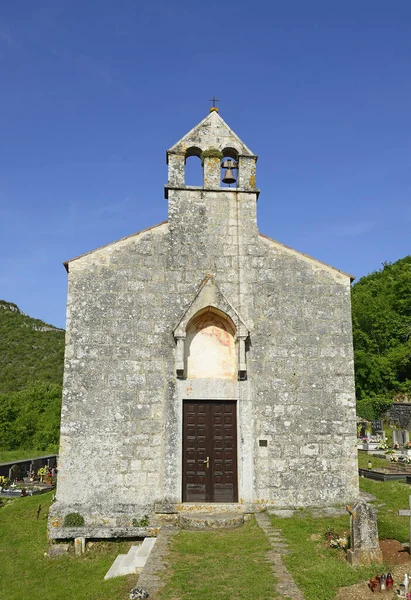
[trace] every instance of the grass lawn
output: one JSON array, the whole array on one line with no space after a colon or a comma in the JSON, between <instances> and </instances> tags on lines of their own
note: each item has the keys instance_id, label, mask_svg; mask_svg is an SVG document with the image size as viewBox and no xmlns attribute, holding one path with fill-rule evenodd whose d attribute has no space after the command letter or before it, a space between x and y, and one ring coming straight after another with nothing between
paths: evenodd
<instances>
[{"instance_id":1,"label":"grass lawn","mask_svg":"<svg viewBox=\"0 0 411 600\"><path fill-rule=\"evenodd\" d=\"M291 553L282 558L307 600L333 600L338 588L348 586L369 578L381 570L381 566L352 569L347 562L344 551L330 548L325 541L324 535L327 529L332 529L341 534L345 532L349 533L349 515L316 519L303 512L293 519L287 519L271 516L273 524L281 530L288 543ZM397 516L398 509L408 509L411 487L401 482L378 482L360 477L360 488L376 497L376 503L379 535L380 539L396 539L402 542L409 542L409 518ZM381 462L384 467L389 463L384 459L372 459L373 466L380 466L374 462ZM385 570L390 570L391 565L385 565Z\"/></svg>"},{"instance_id":2,"label":"grass lawn","mask_svg":"<svg viewBox=\"0 0 411 600\"><path fill-rule=\"evenodd\" d=\"M33 458L55 454L58 454L59 447L57 445L50 450L45 451L43 450L9 450L11 451L3 450L0 451L0 462L9 462L15 460L20 460L28 458Z\"/></svg>"},{"instance_id":3,"label":"grass lawn","mask_svg":"<svg viewBox=\"0 0 411 600\"><path fill-rule=\"evenodd\" d=\"M379 458L369 455L365 452L358 452L358 464L359 468L366 469L368 468L368 461L370 461L372 465L372 468L390 468L390 461L383 457Z\"/></svg>"},{"instance_id":4,"label":"grass lawn","mask_svg":"<svg viewBox=\"0 0 411 600\"><path fill-rule=\"evenodd\" d=\"M263 532L254 520L235 530L198 532L182 531L173 538L170 557L171 569L169 582L159 595L161 600L269 600L280 598L273 593L275 583L270 564L265 561L267 551L271 548Z\"/></svg>"},{"instance_id":5,"label":"grass lawn","mask_svg":"<svg viewBox=\"0 0 411 600\"><path fill-rule=\"evenodd\" d=\"M47 551L46 529L47 513L52 493L39 496L13 499L0 509L0 600L20 600L25 597L34 600L127 600L130 589L136 584L136 576L121 577L106 582L102 579L118 553L126 553L131 542L97 542L82 558L70 554L51 559L43 554ZM202 532L182 531L172 538L167 583L158 598L164 600L279 600L274 591L275 582L270 563L266 562L266 553L270 548L267 540L253 519L240 529ZM365 580L381 570L381 566L352 569L347 562L344 551L330 548L325 539L325 533L329 528L341 534L349 531L349 515L316 519L306 512L300 510L292 520L272 516L273 525L282 531L291 552L282 558L307 600L333 600L338 588ZM409 539L409 518L396 516L398 510L407 508L411 487L401 482L377 482L360 477L360 488L377 498L379 539L393 538L403 542ZM42 510L37 521L37 509L41 502ZM361 455L359 461L368 460L367 455ZM383 467L388 464L384 459L371 459L381 460Z\"/></svg>"},{"instance_id":6,"label":"grass lawn","mask_svg":"<svg viewBox=\"0 0 411 600\"><path fill-rule=\"evenodd\" d=\"M77 557L71 554L51 559L43 554L47 551L46 531L47 513L53 495L49 493L45 495L14 499L0 509L0 598L6 600L21 600L27 598L34 600L127 600L130 589L136 584L136 576L124 577L103 581L104 576L119 552L127 552L128 542L96 543L84 557ZM36 519L38 506L41 502L42 508L39 520Z\"/></svg>"},{"instance_id":7,"label":"grass lawn","mask_svg":"<svg viewBox=\"0 0 411 600\"><path fill-rule=\"evenodd\" d=\"M341 535L345 532L349 532L349 515L331 518L314 518L304 513L295 517L286 519L272 516L272 523L281 530L283 535L287 540L291 554L283 556L283 560L288 569L307 600L332 600L335 596L336 592L339 587L355 584L375 574L375 569L369 567L354 569L348 564L344 550L330 548L325 539L325 533L328 529L332 529Z\"/></svg>"}]
</instances>

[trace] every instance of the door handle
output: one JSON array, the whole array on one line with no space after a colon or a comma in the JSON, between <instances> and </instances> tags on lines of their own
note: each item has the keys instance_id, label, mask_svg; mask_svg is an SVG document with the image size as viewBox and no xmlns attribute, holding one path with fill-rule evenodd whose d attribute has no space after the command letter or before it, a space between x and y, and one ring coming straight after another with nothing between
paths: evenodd
<instances>
[{"instance_id":1,"label":"door handle","mask_svg":"<svg viewBox=\"0 0 411 600\"><path fill-rule=\"evenodd\" d=\"M204 462L203 460L204 464L206 464L206 468L209 468L209 458L207 455L207 458Z\"/></svg>"}]
</instances>

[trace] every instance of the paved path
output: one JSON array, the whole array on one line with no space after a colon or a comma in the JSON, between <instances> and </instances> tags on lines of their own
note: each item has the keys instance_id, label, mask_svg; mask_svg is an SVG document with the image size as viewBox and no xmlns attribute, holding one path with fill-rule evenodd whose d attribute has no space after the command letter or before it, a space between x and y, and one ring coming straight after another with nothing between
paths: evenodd
<instances>
[{"instance_id":1,"label":"paved path","mask_svg":"<svg viewBox=\"0 0 411 600\"><path fill-rule=\"evenodd\" d=\"M264 512L255 514L256 521L265 534L269 541L272 548L267 554L268 561L271 562L274 575L277 580L275 588L275 592L281 596L295 600L304 600L304 596L295 583L291 575L286 568L280 555L288 553L287 545L279 530L273 528L269 515Z\"/></svg>"}]
</instances>

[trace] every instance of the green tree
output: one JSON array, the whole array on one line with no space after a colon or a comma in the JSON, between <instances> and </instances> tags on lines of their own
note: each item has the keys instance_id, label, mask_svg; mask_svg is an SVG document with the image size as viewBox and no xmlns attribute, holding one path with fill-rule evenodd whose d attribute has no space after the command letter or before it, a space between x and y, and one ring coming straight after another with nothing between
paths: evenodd
<instances>
[{"instance_id":1,"label":"green tree","mask_svg":"<svg viewBox=\"0 0 411 600\"><path fill-rule=\"evenodd\" d=\"M375 419L385 412L397 393L411 394L411 255L393 263L385 263L382 269L360 279L352 288L353 332L354 343L357 404L357 413L365 418Z\"/></svg>"},{"instance_id":2,"label":"green tree","mask_svg":"<svg viewBox=\"0 0 411 600\"><path fill-rule=\"evenodd\" d=\"M39 382L23 390L0 395L0 450L27 449L47 450L59 442L59 433L62 389L60 385L43 382Z\"/></svg>"}]
</instances>

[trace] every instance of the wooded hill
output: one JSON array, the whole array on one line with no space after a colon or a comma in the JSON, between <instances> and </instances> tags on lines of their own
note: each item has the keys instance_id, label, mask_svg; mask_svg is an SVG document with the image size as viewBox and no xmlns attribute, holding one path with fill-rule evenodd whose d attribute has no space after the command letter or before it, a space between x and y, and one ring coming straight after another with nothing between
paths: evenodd
<instances>
[{"instance_id":1,"label":"wooded hill","mask_svg":"<svg viewBox=\"0 0 411 600\"><path fill-rule=\"evenodd\" d=\"M10 450L21 448L45 450L58 443L62 385L65 332L44 322L30 317L21 312L15 304L0 299L0 450Z\"/></svg>"},{"instance_id":2,"label":"wooded hill","mask_svg":"<svg viewBox=\"0 0 411 600\"><path fill-rule=\"evenodd\" d=\"M366 419L378 418L389 406L393 399L403 400L408 399L411 403L411 255L392 263L385 263L382 269L360 279L352 288L353 331L354 339L357 406L357 414Z\"/></svg>"},{"instance_id":3,"label":"wooded hill","mask_svg":"<svg viewBox=\"0 0 411 600\"><path fill-rule=\"evenodd\" d=\"M23 314L14 303L0 301L0 450L28 449L47 450L58 443L62 385L65 332L52 326ZM385 263L382 269L360 279L352 288L353 329L354 339L357 406L357 414L366 419L377 419L389 406L394 398L411 400L411 255L391 264Z\"/></svg>"},{"instance_id":4,"label":"wooded hill","mask_svg":"<svg viewBox=\"0 0 411 600\"><path fill-rule=\"evenodd\" d=\"M0 394L23 389L30 385L39 381L43 381L62 385L65 332L40 320L34 319L22 313L15 304L0 299Z\"/></svg>"}]
</instances>

